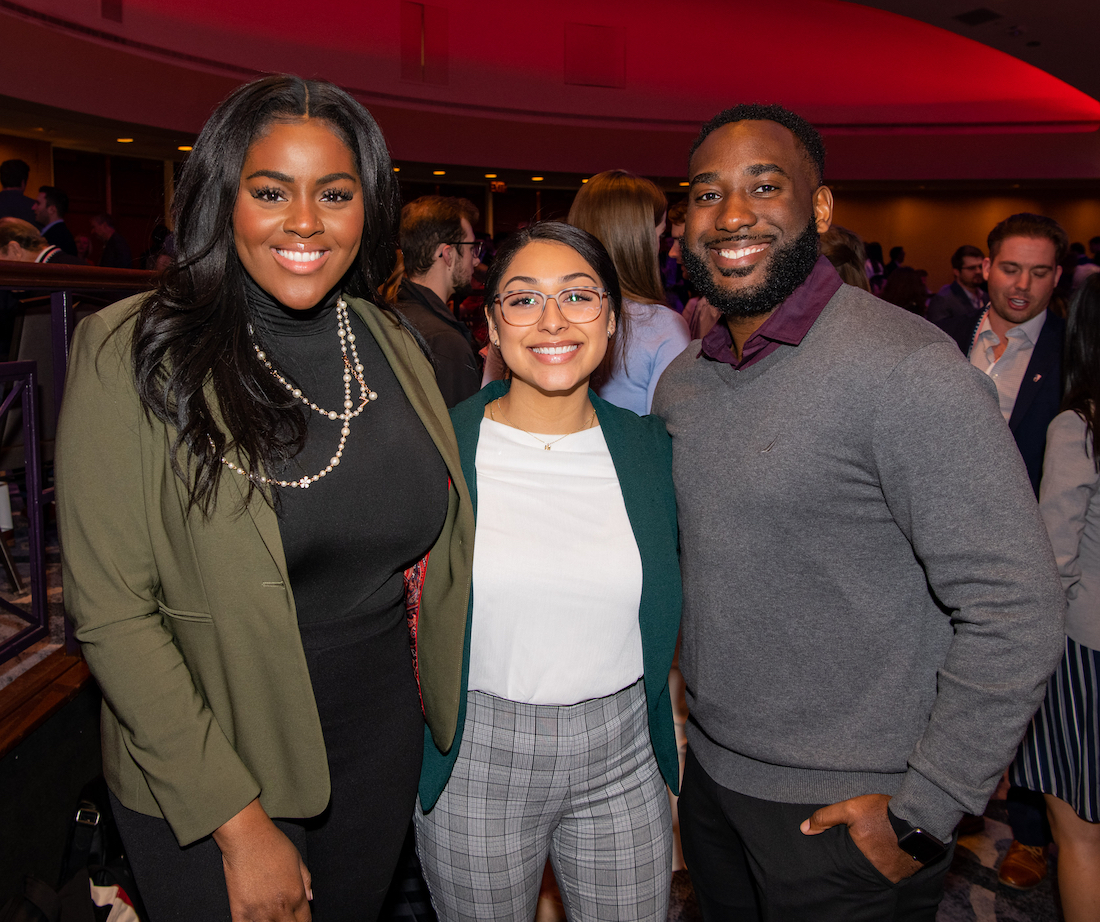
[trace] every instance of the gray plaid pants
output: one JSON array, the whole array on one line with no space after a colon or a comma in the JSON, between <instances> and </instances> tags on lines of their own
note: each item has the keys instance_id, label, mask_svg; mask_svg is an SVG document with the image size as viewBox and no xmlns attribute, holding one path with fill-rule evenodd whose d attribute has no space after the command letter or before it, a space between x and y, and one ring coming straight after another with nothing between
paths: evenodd
<instances>
[{"instance_id":1,"label":"gray plaid pants","mask_svg":"<svg viewBox=\"0 0 1100 922\"><path fill-rule=\"evenodd\" d=\"M609 920L666 922L668 908L672 852L670 808L667 793L650 744L644 687L642 681L613 695L566 706L520 704L476 691L469 692L464 732L456 765L445 790L430 813L424 815L418 804L415 819L418 850L435 909L442 922L473 920L533 920L544 866L549 853L570 922Z\"/></svg>"}]
</instances>

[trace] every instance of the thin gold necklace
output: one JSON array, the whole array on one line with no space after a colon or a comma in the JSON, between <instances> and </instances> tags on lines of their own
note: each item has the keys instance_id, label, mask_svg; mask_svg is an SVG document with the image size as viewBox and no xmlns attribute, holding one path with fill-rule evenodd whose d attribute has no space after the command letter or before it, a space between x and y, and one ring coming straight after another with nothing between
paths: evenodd
<instances>
[{"instance_id":1,"label":"thin gold necklace","mask_svg":"<svg viewBox=\"0 0 1100 922\"><path fill-rule=\"evenodd\" d=\"M575 434L580 431L586 430L591 427L596 415L595 406L593 406L592 412L585 425L578 429L560 436L548 442L540 438L536 435L521 427L514 424L510 421L501 404L501 411L504 422L512 428L516 428L533 438L544 446L544 450L549 451L553 445L570 435ZM500 404L501 397L489 404L490 417L495 423L496 419L493 404Z\"/></svg>"}]
</instances>

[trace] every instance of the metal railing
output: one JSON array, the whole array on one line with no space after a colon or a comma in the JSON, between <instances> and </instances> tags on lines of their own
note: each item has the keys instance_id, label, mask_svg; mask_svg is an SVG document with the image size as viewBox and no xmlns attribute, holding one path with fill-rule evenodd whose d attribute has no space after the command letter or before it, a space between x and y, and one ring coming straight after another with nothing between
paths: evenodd
<instances>
[{"instance_id":1,"label":"metal railing","mask_svg":"<svg viewBox=\"0 0 1100 922\"><path fill-rule=\"evenodd\" d=\"M0 644L0 663L12 658L49 634L48 613L46 594L45 545L43 531L43 492L41 486L41 468L37 430L37 374L35 362L0 362L0 385L12 387L0 406L0 419L4 418L14 403L20 400L23 410L23 433L25 450L27 494L25 506L28 527L31 603L29 611L0 597L0 608L27 622L27 626Z\"/></svg>"},{"instance_id":2,"label":"metal railing","mask_svg":"<svg viewBox=\"0 0 1100 922\"><path fill-rule=\"evenodd\" d=\"M27 492L26 501L31 598L29 611L0 598L0 607L26 621L28 626L0 644L0 665L48 635L48 607L46 601L46 554L44 528L44 509L53 499L53 487L43 483L38 384L53 389L54 425L60 410L74 326L75 307L78 301L91 301L99 307L118 296L152 289L154 273L146 271L63 265L41 264L0 260L0 291L20 292L20 297L47 293L50 298L50 351L53 369L50 383L38 381L37 363L32 361L0 362L0 385L12 387L0 406L0 421L18 400L22 403ZM70 623L65 623L66 648L70 653L78 651Z\"/></svg>"},{"instance_id":3,"label":"metal railing","mask_svg":"<svg viewBox=\"0 0 1100 922\"><path fill-rule=\"evenodd\" d=\"M18 290L30 293L50 293L53 355L53 386L55 413L59 412L73 330L74 300L75 293L136 292L152 288L154 273L140 270L110 269L88 266L41 264L0 260L0 290Z\"/></svg>"}]
</instances>

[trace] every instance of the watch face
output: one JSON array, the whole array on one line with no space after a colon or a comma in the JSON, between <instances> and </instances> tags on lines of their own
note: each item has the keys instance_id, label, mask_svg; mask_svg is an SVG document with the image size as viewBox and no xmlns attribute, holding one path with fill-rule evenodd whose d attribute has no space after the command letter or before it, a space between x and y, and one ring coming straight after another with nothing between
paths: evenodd
<instances>
[{"instance_id":1,"label":"watch face","mask_svg":"<svg viewBox=\"0 0 1100 922\"><path fill-rule=\"evenodd\" d=\"M899 847L924 866L936 860L944 854L946 846L935 837L919 828L911 830L899 840Z\"/></svg>"}]
</instances>

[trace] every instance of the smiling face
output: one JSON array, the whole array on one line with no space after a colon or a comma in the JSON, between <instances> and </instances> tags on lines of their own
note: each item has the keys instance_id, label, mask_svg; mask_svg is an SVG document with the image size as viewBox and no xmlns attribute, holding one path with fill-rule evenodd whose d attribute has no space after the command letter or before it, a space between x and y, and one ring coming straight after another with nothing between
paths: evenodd
<instances>
[{"instance_id":1,"label":"smiling face","mask_svg":"<svg viewBox=\"0 0 1100 922\"><path fill-rule=\"evenodd\" d=\"M687 218L682 246L685 269L711 303L729 316L756 316L773 311L809 274L817 257L817 234L828 230L833 202L828 188L817 184L817 176L793 133L774 121L748 120L725 125L710 133L691 159Z\"/></svg>"},{"instance_id":2,"label":"smiling face","mask_svg":"<svg viewBox=\"0 0 1100 922\"><path fill-rule=\"evenodd\" d=\"M1056 260L1056 245L1047 237L1006 237L1001 243L996 256L984 260L983 271L987 281L992 312L991 324L996 322L992 314L1002 322L997 325L1004 327L1015 326L1032 319L1048 307L1061 272Z\"/></svg>"},{"instance_id":3,"label":"smiling face","mask_svg":"<svg viewBox=\"0 0 1100 922\"><path fill-rule=\"evenodd\" d=\"M351 151L327 123L316 118L273 122L266 134L253 142L246 155L233 216L233 229L237 254L249 275L265 291L287 307L306 310L317 304L345 275L359 252L364 226L363 192Z\"/></svg>"},{"instance_id":4,"label":"smiling face","mask_svg":"<svg viewBox=\"0 0 1100 922\"><path fill-rule=\"evenodd\" d=\"M603 360L614 324L605 295L600 314L591 321L570 323L562 314L556 299L549 299L539 320L529 327L512 326L503 320L499 305L494 303L487 310L491 338L499 345L503 359L512 373L513 387L529 387L547 395L570 394L587 385L590 377ZM566 287L586 287L603 288L604 284L590 264L571 247L556 242L532 241L518 252L501 276L500 294L518 290L534 290L553 296Z\"/></svg>"}]
</instances>

